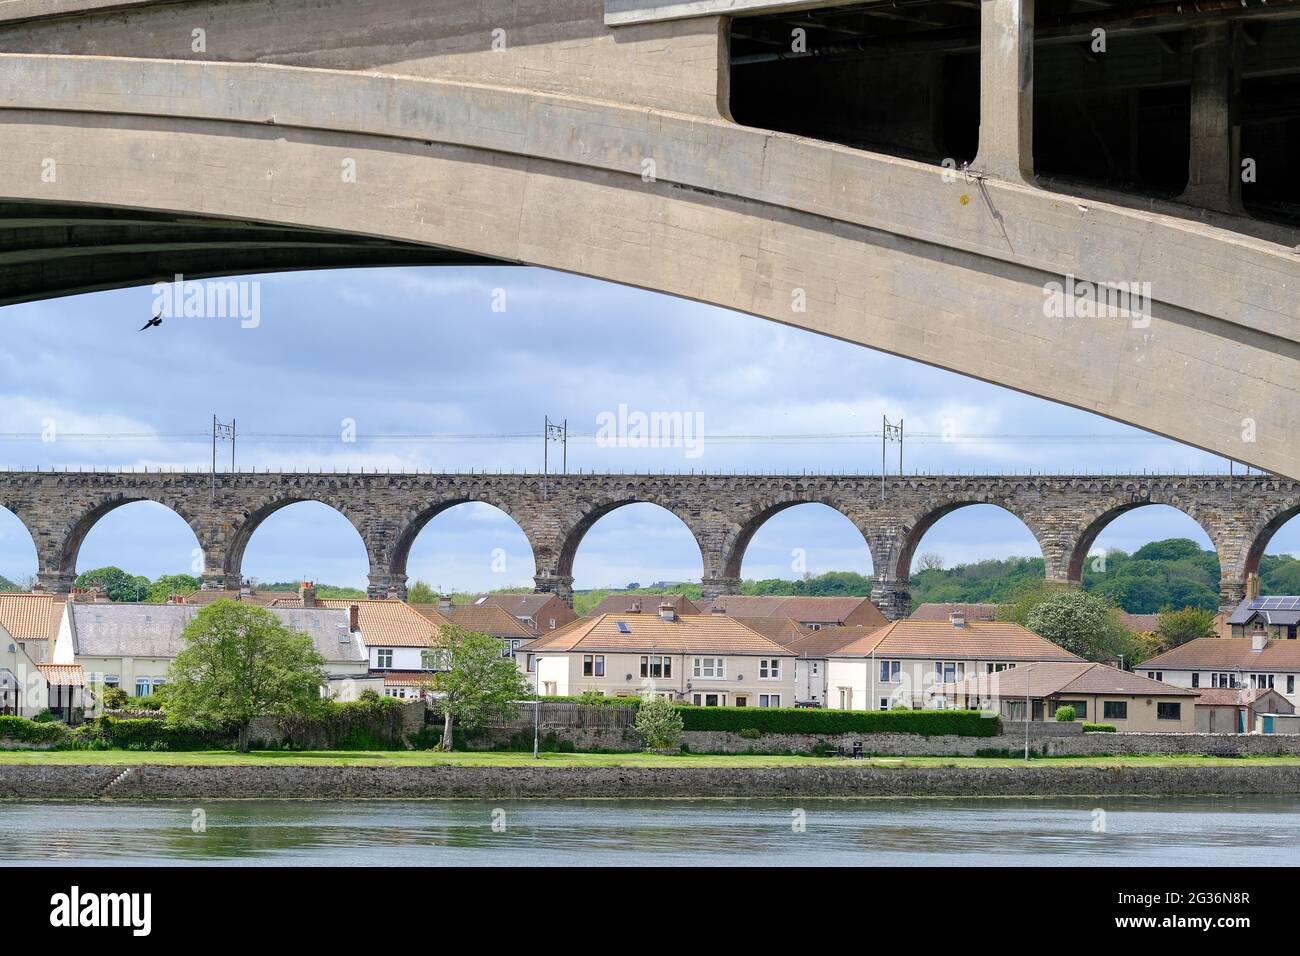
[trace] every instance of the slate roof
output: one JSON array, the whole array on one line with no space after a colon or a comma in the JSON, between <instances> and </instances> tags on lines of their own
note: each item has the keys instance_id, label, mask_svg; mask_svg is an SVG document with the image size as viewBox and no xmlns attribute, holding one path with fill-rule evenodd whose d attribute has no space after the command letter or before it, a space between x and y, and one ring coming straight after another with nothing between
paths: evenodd
<instances>
[{"instance_id":1,"label":"slate roof","mask_svg":"<svg viewBox=\"0 0 1300 956\"><path fill-rule=\"evenodd\" d=\"M643 653L706 653L784 657L792 656L789 651L748 627L724 615L680 615L673 621L664 621L656 615L632 615L604 614L597 617L583 617L522 647L519 652L585 652L589 651Z\"/></svg>"},{"instance_id":2,"label":"slate roof","mask_svg":"<svg viewBox=\"0 0 1300 956\"><path fill-rule=\"evenodd\" d=\"M69 603L68 607L74 651L78 657L142 657L172 659L186 645L180 634L203 608L182 604ZM325 608L266 608L286 626L307 634L326 661L333 663L366 663L367 657L348 631L348 611ZM349 635L346 641L340 639L341 634Z\"/></svg>"},{"instance_id":3,"label":"slate roof","mask_svg":"<svg viewBox=\"0 0 1300 956\"><path fill-rule=\"evenodd\" d=\"M484 604L480 605L453 605L449 611L452 622L472 631L506 639L534 639L538 634L500 606ZM446 620L445 613L435 605L411 605L418 611L439 625Z\"/></svg>"},{"instance_id":4,"label":"slate roof","mask_svg":"<svg viewBox=\"0 0 1300 956\"><path fill-rule=\"evenodd\" d=\"M1199 638L1165 652L1137 666L1143 670L1233 670L1256 671L1300 671L1300 640L1288 639L1268 640L1263 650L1253 650L1253 638Z\"/></svg>"},{"instance_id":5,"label":"slate roof","mask_svg":"<svg viewBox=\"0 0 1300 956\"><path fill-rule=\"evenodd\" d=\"M833 657L871 656L898 658L1011 661L1080 661L1080 658L1018 624L1007 622L969 622L959 629L947 621L933 622L903 619L877 629L863 629L863 636L832 653Z\"/></svg>"}]
</instances>

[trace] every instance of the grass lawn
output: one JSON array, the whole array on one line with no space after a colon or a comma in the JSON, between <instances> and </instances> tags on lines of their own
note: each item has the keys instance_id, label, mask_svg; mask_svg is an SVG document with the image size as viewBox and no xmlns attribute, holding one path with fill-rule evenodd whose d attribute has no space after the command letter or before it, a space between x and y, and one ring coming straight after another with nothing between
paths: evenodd
<instances>
[{"instance_id":1,"label":"grass lawn","mask_svg":"<svg viewBox=\"0 0 1300 956\"><path fill-rule=\"evenodd\" d=\"M191 765L214 766L238 765L377 766L419 766L442 765L469 766L624 767L821 767L844 766L917 767L933 766L1022 767L1025 761L1016 758L950 757L879 757L859 759L794 756L736 755L576 754L544 753L535 761L530 753L498 752L460 752L447 754L431 751L286 752L270 751L242 754L226 751L175 752L91 751L0 751L0 764L74 764L135 766L148 765ZM1146 756L1033 758L1031 764L1039 766L1202 766L1289 765L1300 766L1300 756L1211 757L1192 755Z\"/></svg>"}]
</instances>

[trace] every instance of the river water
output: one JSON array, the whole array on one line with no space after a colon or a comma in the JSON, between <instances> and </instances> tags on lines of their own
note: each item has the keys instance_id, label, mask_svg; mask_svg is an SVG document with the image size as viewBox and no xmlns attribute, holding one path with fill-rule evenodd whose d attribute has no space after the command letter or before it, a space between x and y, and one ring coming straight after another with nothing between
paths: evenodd
<instances>
[{"instance_id":1,"label":"river water","mask_svg":"<svg viewBox=\"0 0 1300 956\"><path fill-rule=\"evenodd\" d=\"M277 801L0 803L0 864L269 865L884 865L1295 865L1300 862L1300 797L1111 798L1061 799L762 800L440 801Z\"/></svg>"}]
</instances>

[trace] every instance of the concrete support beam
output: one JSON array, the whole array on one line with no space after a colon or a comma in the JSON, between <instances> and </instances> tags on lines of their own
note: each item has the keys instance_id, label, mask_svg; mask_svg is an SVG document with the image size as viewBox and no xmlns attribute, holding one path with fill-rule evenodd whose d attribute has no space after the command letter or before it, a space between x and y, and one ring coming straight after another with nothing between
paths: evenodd
<instances>
[{"instance_id":1,"label":"concrete support beam","mask_svg":"<svg viewBox=\"0 0 1300 956\"><path fill-rule=\"evenodd\" d=\"M995 178L1010 181L1032 178L1034 0L981 0L980 124L978 154L973 166Z\"/></svg>"},{"instance_id":2,"label":"concrete support beam","mask_svg":"<svg viewBox=\"0 0 1300 956\"><path fill-rule=\"evenodd\" d=\"M1232 24L1220 23L1199 28L1195 34L1191 96L1190 154L1187 186L1180 199L1190 204L1223 212L1240 212L1240 129L1238 112L1241 78L1240 31Z\"/></svg>"}]
</instances>

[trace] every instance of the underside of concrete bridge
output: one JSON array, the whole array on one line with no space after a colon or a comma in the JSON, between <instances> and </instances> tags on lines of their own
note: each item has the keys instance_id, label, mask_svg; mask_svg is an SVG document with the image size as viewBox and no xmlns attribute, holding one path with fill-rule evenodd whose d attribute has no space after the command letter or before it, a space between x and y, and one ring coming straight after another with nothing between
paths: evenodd
<instances>
[{"instance_id":1,"label":"underside of concrete bridge","mask_svg":"<svg viewBox=\"0 0 1300 956\"><path fill-rule=\"evenodd\" d=\"M1296 180L1288 171L1297 141L1298 8L1291 0L1140 4L1120 0L208 0L8 0L0 19L0 304L169 279L340 265L502 262L544 266L723 306L893 353L1104 415L1280 474L1300 477L1300 264Z\"/></svg>"}]
</instances>

